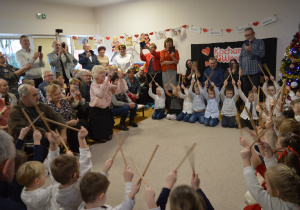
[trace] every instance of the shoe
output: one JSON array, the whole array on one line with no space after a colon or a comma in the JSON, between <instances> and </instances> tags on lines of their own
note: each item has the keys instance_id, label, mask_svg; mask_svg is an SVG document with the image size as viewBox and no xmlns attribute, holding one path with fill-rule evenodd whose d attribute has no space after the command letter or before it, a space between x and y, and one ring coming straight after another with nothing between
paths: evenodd
<instances>
[{"instance_id":1,"label":"shoe","mask_svg":"<svg viewBox=\"0 0 300 210\"><path fill-rule=\"evenodd\" d=\"M137 124L132 121L133 122L129 122L129 125L133 127L138 127L138 124Z\"/></svg>"},{"instance_id":2,"label":"shoe","mask_svg":"<svg viewBox=\"0 0 300 210\"><path fill-rule=\"evenodd\" d=\"M169 114L167 114L166 119L171 120L171 117L170 119L171 115Z\"/></svg>"},{"instance_id":3,"label":"shoe","mask_svg":"<svg viewBox=\"0 0 300 210\"><path fill-rule=\"evenodd\" d=\"M128 131L130 129L125 126L126 125L121 125L119 129L124 131Z\"/></svg>"},{"instance_id":4,"label":"shoe","mask_svg":"<svg viewBox=\"0 0 300 210\"><path fill-rule=\"evenodd\" d=\"M172 114L170 117L171 120L176 120L176 114Z\"/></svg>"}]
</instances>

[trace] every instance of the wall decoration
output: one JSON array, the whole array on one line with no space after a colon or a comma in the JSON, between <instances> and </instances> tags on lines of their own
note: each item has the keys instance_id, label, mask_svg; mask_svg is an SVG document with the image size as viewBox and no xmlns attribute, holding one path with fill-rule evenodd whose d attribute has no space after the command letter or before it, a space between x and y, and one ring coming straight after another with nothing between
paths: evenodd
<instances>
[{"instance_id":1,"label":"wall decoration","mask_svg":"<svg viewBox=\"0 0 300 210\"><path fill-rule=\"evenodd\" d=\"M243 26L237 27L237 32L240 33L244 33L245 29L249 27L249 25L245 25Z\"/></svg>"},{"instance_id":2,"label":"wall decoration","mask_svg":"<svg viewBox=\"0 0 300 210\"><path fill-rule=\"evenodd\" d=\"M191 26L190 30L196 33L202 34L201 33L201 29L202 28L198 27Z\"/></svg>"},{"instance_id":3,"label":"wall decoration","mask_svg":"<svg viewBox=\"0 0 300 210\"><path fill-rule=\"evenodd\" d=\"M121 42L119 41L117 36L116 36L114 37L113 38L113 42L111 44L112 48L112 52L117 51L119 51L119 45L121 45Z\"/></svg>"},{"instance_id":4,"label":"wall decoration","mask_svg":"<svg viewBox=\"0 0 300 210\"><path fill-rule=\"evenodd\" d=\"M181 27L179 27L177 28L171 29L171 36L173 37L177 36L181 36Z\"/></svg>"},{"instance_id":5,"label":"wall decoration","mask_svg":"<svg viewBox=\"0 0 300 210\"><path fill-rule=\"evenodd\" d=\"M276 15L272 16L271 16L262 20L261 22L262 26L263 26L273 23L277 21Z\"/></svg>"},{"instance_id":6,"label":"wall decoration","mask_svg":"<svg viewBox=\"0 0 300 210\"><path fill-rule=\"evenodd\" d=\"M222 29L211 29L210 31L210 35L221 36L222 36L223 32L222 33Z\"/></svg>"},{"instance_id":7,"label":"wall decoration","mask_svg":"<svg viewBox=\"0 0 300 210\"><path fill-rule=\"evenodd\" d=\"M88 43L88 38L86 37L78 37L78 45L85 45L83 44Z\"/></svg>"},{"instance_id":8,"label":"wall decoration","mask_svg":"<svg viewBox=\"0 0 300 210\"><path fill-rule=\"evenodd\" d=\"M104 44L104 37L94 37L94 44L96 45L100 45Z\"/></svg>"},{"instance_id":9,"label":"wall decoration","mask_svg":"<svg viewBox=\"0 0 300 210\"><path fill-rule=\"evenodd\" d=\"M126 36L126 46L133 46L132 36Z\"/></svg>"},{"instance_id":10,"label":"wall decoration","mask_svg":"<svg viewBox=\"0 0 300 210\"><path fill-rule=\"evenodd\" d=\"M157 40L164 39L166 38L166 32L164 31L158 31L160 32L155 32L155 35Z\"/></svg>"}]
</instances>

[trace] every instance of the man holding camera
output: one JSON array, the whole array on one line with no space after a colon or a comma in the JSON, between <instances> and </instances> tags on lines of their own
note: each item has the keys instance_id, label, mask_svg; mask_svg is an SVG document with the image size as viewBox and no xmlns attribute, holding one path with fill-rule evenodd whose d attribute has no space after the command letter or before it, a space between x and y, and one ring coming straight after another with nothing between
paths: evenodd
<instances>
[{"instance_id":1,"label":"man holding camera","mask_svg":"<svg viewBox=\"0 0 300 210\"><path fill-rule=\"evenodd\" d=\"M51 66L52 72L55 77L57 72L61 73L59 74L62 75L63 75L66 84L68 85L69 81L70 78L71 80L71 75L68 67L68 63L72 63L72 59L71 55L67 52L66 46L61 45L59 41L54 41L52 46L54 50L52 53L50 53L47 55L48 61Z\"/></svg>"},{"instance_id":2,"label":"man holding camera","mask_svg":"<svg viewBox=\"0 0 300 210\"><path fill-rule=\"evenodd\" d=\"M239 59L240 66L239 73L242 78L243 91L247 97L249 91L252 90L252 87L251 80L255 86L258 87L260 82L260 73L261 71L258 65L262 66L262 59L265 55L265 48L264 41L259 39L256 39L254 30L250 27L245 29L244 35L246 39L244 44L243 44L241 53ZM248 76L250 77L251 81L249 79Z\"/></svg>"},{"instance_id":3,"label":"man holding camera","mask_svg":"<svg viewBox=\"0 0 300 210\"><path fill-rule=\"evenodd\" d=\"M85 43L83 46L83 48L85 52L81 54L79 54L79 62L82 66L83 69L86 69L91 71L94 66L95 65L99 65L99 63L97 59L97 56L95 55L93 50L91 50L89 43Z\"/></svg>"}]
</instances>

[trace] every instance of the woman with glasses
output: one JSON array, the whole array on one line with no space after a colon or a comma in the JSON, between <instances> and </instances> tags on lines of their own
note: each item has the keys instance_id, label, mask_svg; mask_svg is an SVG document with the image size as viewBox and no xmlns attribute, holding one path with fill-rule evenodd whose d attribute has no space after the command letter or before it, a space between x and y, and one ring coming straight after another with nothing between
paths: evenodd
<instances>
[{"instance_id":1,"label":"woman with glasses","mask_svg":"<svg viewBox=\"0 0 300 210\"><path fill-rule=\"evenodd\" d=\"M10 90L9 88L9 92L13 93L17 98L19 98L18 89L18 84L20 76L24 75L26 71L30 69L31 68L31 64L27 64L27 65L20 69L8 64L5 64L6 60L5 56L0 51L0 78L1 78L5 79L8 83Z\"/></svg>"},{"instance_id":2,"label":"woman with glasses","mask_svg":"<svg viewBox=\"0 0 300 210\"><path fill-rule=\"evenodd\" d=\"M227 78L228 83L232 84L232 78L233 78L236 84L237 84L237 83L239 79L239 67L238 63L236 59L231 59L229 63L229 68L227 68L227 69L224 73L224 77L225 81ZM231 76L230 74L231 72Z\"/></svg>"},{"instance_id":3,"label":"woman with glasses","mask_svg":"<svg viewBox=\"0 0 300 210\"><path fill-rule=\"evenodd\" d=\"M189 58L186 62L186 68L187 68L186 72L185 76L186 75L185 79L184 84L186 87L190 85L191 81L191 80L195 78L195 74L197 78L200 81L201 74L200 73L196 66L193 65L193 60L192 62Z\"/></svg>"}]
</instances>

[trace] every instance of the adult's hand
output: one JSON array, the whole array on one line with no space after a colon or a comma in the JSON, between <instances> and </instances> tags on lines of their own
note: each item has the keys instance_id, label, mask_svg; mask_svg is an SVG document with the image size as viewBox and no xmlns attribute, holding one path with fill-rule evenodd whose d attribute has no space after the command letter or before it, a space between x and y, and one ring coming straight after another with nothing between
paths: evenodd
<instances>
[{"instance_id":1,"label":"adult's hand","mask_svg":"<svg viewBox=\"0 0 300 210\"><path fill-rule=\"evenodd\" d=\"M43 53L40 53L39 59L42 60L43 58Z\"/></svg>"},{"instance_id":2,"label":"adult's hand","mask_svg":"<svg viewBox=\"0 0 300 210\"><path fill-rule=\"evenodd\" d=\"M68 120L67 125L71 126L75 126L78 122L80 120L76 119L73 119L69 121Z\"/></svg>"},{"instance_id":3,"label":"adult's hand","mask_svg":"<svg viewBox=\"0 0 300 210\"><path fill-rule=\"evenodd\" d=\"M35 52L33 58L35 61L40 55L40 53L39 52Z\"/></svg>"},{"instance_id":4,"label":"adult's hand","mask_svg":"<svg viewBox=\"0 0 300 210\"><path fill-rule=\"evenodd\" d=\"M128 103L130 104L128 105L130 109L133 109L135 107L135 103L134 102L130 102L132 103Z\"/></svg>"}]
</instances>

